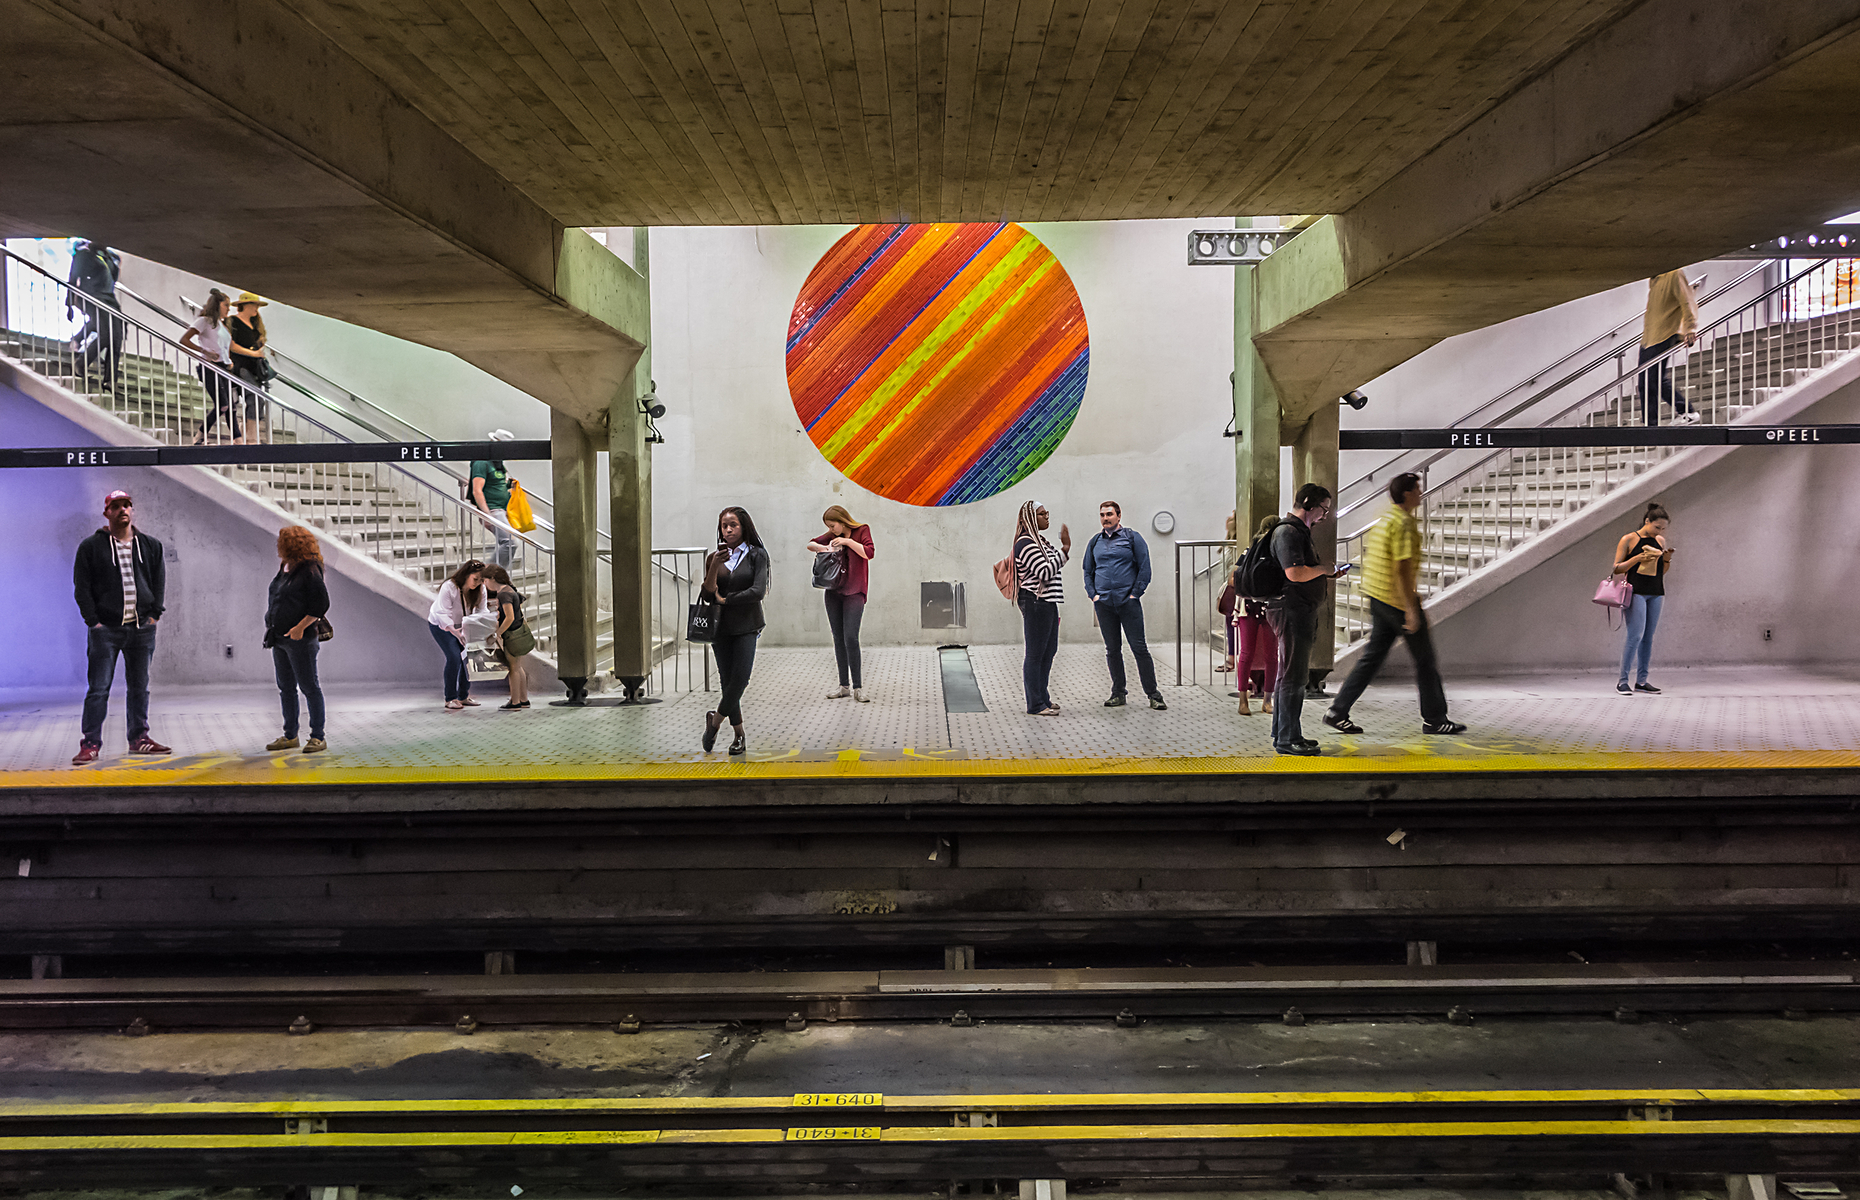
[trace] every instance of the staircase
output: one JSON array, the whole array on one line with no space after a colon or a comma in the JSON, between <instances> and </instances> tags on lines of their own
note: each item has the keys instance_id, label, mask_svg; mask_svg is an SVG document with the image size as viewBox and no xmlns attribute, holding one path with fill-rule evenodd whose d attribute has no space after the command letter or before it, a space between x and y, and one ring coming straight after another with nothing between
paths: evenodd
<instances>
[{"instance_id":1,"label":"staircase","mask_svg":"<svg viewBox=\"0 0 1860 1200\"><path fill-rule=\"evenodd\" d=\"M492 561L496 541L483 516L467 502L465 474L452 464L327 463L238 465L192 468L216 472L319 532L322 539L342 542L379 566L431 594L467 558ZM180 317L120 286L118 296L135 307L121 318L126 334L113 379L106 382L107 356L86 348L82 338L0 328L0 354L130 427L151 443L184 446L203 436L231 438L227 430L205 431L208 397L195 360L175 341L187 325ZM270 444L437 440L274 350L279 375L262 401L270 419L250 424L247 440ZM556 648L555 561L548 505L535 497L539 529L518 535L518 555L508 566L514 587L525 596L525 617L537 638L537 654L552 673ZM66 298L80 295L36 264L0 246L11 281L9 323L42 331L64 327ZM673 595L691 587L689 553L654 554L655 578L668 585L666 607L682 620L683 606ZM655 665L683 649L680 627L655 637ZM475 678L500 678L504 668L476 649L471 660ZM690 662L663 673L659 686L690 687ZM597 611L597 646L603 653L612 643L611 612ZM237 395L258 400L241 381Z\"/></svg>"},{"instance_id":2,"label":"staircase","mask_svg":"<svg viewBox=\"0 0 1860 1200\"><path fill-rule=\"evenodd\" d=\"M1360 561L1365 531L1386 506L1385 481L1406 470L1422 474L1425 491L1419 589L1431 615L1470 603L1469 590L1489 591L1541 559L1544 540L1579 514L1594 508L1652 470L1677 459L1716 461L1715 447L1633 446L1407 452L1348 486L1361 497L1338 514L1339 523L1353 531L1339 538L1337 561ZM1799 314L1795 297L1819 294L1820 274L1834 271L1839 260L1827 260L1768 290L1762 296L1703 328L1692 353L1667 355L1675 389L1708 425L1748 420L1768 424L1789 419L1801 404L1779 413L1771 407L1805 392L1804 385L1855 364L1860 347L1860 310ZM1458 427L1632 426L1643 421L1635 357L1618 350L1566 377L1577 386L1552 387L1508 411L1454 424ZM1354 576L1345 576L1336 587L1337 670L1345 669L1370 629L1368 602ZM1616 363L1601 386L1594 386L1594 369ZM1675 414L1662 404L1661 425L1670 425Z\"/></svg>"}]
</instances>

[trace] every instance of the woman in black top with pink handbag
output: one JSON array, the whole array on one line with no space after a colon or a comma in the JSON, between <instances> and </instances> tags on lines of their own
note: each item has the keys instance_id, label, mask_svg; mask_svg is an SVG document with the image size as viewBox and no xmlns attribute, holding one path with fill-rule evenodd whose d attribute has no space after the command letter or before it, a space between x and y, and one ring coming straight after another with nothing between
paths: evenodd
<instances>
[{"instance_id":1,"label":"woman in black top with pink handbag","mask_svg":"<svg viewBox=\"0 0 1860 1200\"><path fill-rule=\"evenodd\" d=\"M740 702L752 673L757 639L765 624L761 605L770 582L770 558L747 511L734 505L723 510L718 517L718 548L707 558L702 597L721 606L711 647L719 671L721 695L718 709L708 712L701 745L706 752L712 751L722 721L729 720L735 734L728 751L732 756L746 754L746 741Z\"/></svg>"},{"instance_id":2,"label":"woman in black top with pink handbag","mask_svg":"<svg viewBox=\"0 0 1860 1200\"><path fill-rule=\"evenodd\" d=\"M1616 692L1621 695L1656 694L1661 690L1648 682L1652 644L1664 601L1664 579L1674 550L1664 536L1670 520L1667 512L1658 502L1648 503L1640 527L1619 539L1614 553L1612 575L1625 575L1631 589L1624 610L1626 634ZM1632 688L1629 683L1630 671L1636 675Z\"/></svg>"}]
</instances>

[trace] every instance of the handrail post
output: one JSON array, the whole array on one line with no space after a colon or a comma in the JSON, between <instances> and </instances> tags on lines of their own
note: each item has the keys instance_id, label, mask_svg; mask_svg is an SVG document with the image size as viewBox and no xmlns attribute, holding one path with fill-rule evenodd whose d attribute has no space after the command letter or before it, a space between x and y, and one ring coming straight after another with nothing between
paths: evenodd
<instances>
[{"instance_id":1,"label":"handrail post","mask_svg":"<svg viewBox=\"0 0 1860 1200\"><path fill-rule=\"evenodd\" d=\"M1174 578L1175 622L1175 648L1176 686L1182 686L1182 631L1181 580L1181 552L1183 548L1179 543L1175 548Z\"/></svg>"}]
</instances>

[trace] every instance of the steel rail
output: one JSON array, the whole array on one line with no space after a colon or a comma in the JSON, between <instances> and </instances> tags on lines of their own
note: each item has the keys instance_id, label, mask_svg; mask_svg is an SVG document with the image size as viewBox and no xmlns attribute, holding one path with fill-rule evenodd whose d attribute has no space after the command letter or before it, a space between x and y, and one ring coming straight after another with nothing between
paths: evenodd
<instances>
[{"instance_id":1,"label":"steel rail","mask_svg":"<svg viewBox=\"0 0 1860 1200\"><path fill-rule=\"evenodd\" d=\"M1753 1013L1860 1011L1860 981L1850 966L1793 963L1657 964L1513 966L893 971L647 975L366 976L264 979L0 980L0 1030L105 1029L365 1028L382 1026L585 1025L734 1021L782 1023L792 1028L812 1022L1070 1019L1134 1022L1149 1018L1285 1019L1414 1015L1470 1020L1480 1016L1611 1014L1627 1021L1642 1012Z\"/></svg>"},{"instance_id":2,"label":"steel rail","mask_svg":"<svg viewBox=\"0 0 1860 1200\"><path fill-rule=\"evenodd\" d=\"M1179 1179L1186 1173L1201 1187L1243 1175L1349 1172L1369 1176L1431 1176L1486 1171L1501 1162L1507 1174L1589 1171L1756 1173L1808 1170L1824 1175L1860 1169L1860 1126L1851 1104L1782 1103L1754 1117L1660 1105L1616 1107L1601 1113L1503 1104L1429 1118L1398 1105L1325 1119L1316 1111L1273 1122L1241 1109L1225 1115L1255 1119L1186 1121L1144 1112L1093 1114L1104 1119L1019 1123L997 1111L952 1110L950 1124L903 1120L887 1110L797 1108L754 1124L723 1125L686 1115L669 1120L588 1122L578 1127L536 1128L524 1120L472 1121L438 1113L421 1128L370 1130L367 1121L338 1116L193 1118L205 1131L118 1132L97 1116L0 1123L0 1173L12 1185L56 1179L62 1187L132 1180L142 1188L169 1183L296 1183L307 1177L373 1185L478 1178L497 1172L537 1172L549 1179L600 1178L603 1184L741 1179L757 1170L804 1176L809 1184L963 1180L1092 1177Z\"/></svg>"}]
</instances>

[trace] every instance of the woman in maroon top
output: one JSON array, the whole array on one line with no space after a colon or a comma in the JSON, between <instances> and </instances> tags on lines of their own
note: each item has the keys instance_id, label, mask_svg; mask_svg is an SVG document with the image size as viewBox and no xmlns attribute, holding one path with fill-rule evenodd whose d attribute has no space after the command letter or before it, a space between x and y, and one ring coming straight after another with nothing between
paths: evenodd
<instances>
[{"instance_id":1,"label":"woman in maroon top","mask_svg":"<svg viewBox=\"0 0 1860 1200\"><path fill-rule=\"evenodd\" d=\"M834 504L822 514L827 531L806 545L812 553L840 552L844 557L844 566L838 586L825 592L825 604L833 639L839 673L839 686L827 698L853 697L857 702L869 702L863 690L858 636L867 596L869 561L875 552L869 526L855 522L844 506Z\"/></svg>"}]
</instances>

